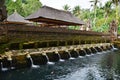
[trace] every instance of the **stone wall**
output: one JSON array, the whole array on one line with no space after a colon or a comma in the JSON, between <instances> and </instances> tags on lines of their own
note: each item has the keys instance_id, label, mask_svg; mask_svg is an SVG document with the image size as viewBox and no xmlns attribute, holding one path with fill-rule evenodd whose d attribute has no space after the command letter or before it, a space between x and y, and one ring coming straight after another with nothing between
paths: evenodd
<instances>
[{"instance_id":1,"label":"stone wall","mask_svg":"<svg viewBox=\"0 0 120 80\"><path fill-rule=\"evenodd\" d=\"M6 48L7 47L9 47L14 44L18 44L16 45L20 47L17 48L20 49L21 44L23 48L23 44L30 44L30 46L33 42L33 46L31 48L35 47L37 44L37 48L39 44L44 45L44 44L47 45L43 47L60 46L71 45L89 43L98 43L103 42L103 43L110 40L109 38L109 34L105 34L97 32L87 31L73 30L69 30L66 28L57 27L59 28L45 27L43 27L27 25L19 24L20 25L16 24L11 24L3 23L5 24L0 24L1 30L0 43L4 46L6 47L1 48L2 50ZM42 47L44 46L40 46Z\"/></svg>"},{"instance_id":2,"label":"stone wall","mask_svg":"<svg viewBox=\"0 0 120 80\"><path fill-rule=\"evenodd\" d=\"M97 54L99 51L99 53L103 53L103 54L107 52L109 50L113 51L112 45L109 43L105 43L101 44L102 43L98 44L92 44L76 45L72 46L58 47L44 48L24 50L23 52L22 50L10 51L6 53L10 53L12 52L12 54L6 55L8 54L4 55L1 55L0 58L0 66L1 64L0 68L0 72L2 71L6 71L10 70L23 68L28 67L33 67L33 68L41 65L50 64L54 64L54 62L63 61L70 59L74 59L78 57L81 57L91 55ZM12 55L13 54L15 55Z\"/></svg>"}]
</instances>

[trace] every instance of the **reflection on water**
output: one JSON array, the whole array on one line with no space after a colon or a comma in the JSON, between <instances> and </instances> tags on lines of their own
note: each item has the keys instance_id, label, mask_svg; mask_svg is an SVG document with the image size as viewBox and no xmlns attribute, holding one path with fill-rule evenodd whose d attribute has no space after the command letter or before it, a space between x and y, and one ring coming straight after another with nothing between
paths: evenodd
<instances>
[{"instance_id":1,"label":"reflection on water","mask_svg":"<svg viewBox=\"0 0 120 80\"><path fill-rule=\"evenodd\" d=\"M7 72L4 72L0 73L0 80L120 80L120 51L112 52L112 51L110 52L92 55L90 56L80 57L73 60L67 60L63 62L57 62L53 65L42 65L38 68L32 69L34 68L30 68L15 70Z\"/></svg>"}]
</instances>

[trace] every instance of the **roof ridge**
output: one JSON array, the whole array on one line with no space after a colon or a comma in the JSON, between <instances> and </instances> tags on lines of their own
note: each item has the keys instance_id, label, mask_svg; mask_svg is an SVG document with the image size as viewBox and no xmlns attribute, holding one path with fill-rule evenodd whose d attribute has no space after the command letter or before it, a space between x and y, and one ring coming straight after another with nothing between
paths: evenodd
<instances>
[{"instance_id":1,"label":"roof ridge","mask_svg":"<svg viewBox=\"0 0 120 80\"><path fill-rule=\"evenodd\" d=\"M41 7L43 8L47 8L55 10L64 12L72 14L71 13L71 12L59 9L54 8L49 6L44 5L44 6Z\"/></svg>"}]
</instances>

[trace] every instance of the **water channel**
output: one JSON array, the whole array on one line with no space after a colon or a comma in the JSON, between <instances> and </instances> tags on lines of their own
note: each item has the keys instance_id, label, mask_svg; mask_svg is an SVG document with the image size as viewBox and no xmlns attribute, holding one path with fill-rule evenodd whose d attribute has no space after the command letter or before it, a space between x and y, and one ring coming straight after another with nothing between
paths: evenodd
<instances>
[{"instance_id":1,"label":"water channel","mask_svg":"<svg viewBox=\"0 0 120 80\"><path fill-rule=\"evenodd\" d=\"M63 61L55 62L55 64L40 65L40 67L19 69L17 70L5 71L0 73L0 80L120 80L120 50L114 51L110 50L112 51L100 52L99 54L95 54L90 56L86 56L75 58L76 59L71 59Z\"/></svg>"}]
</instances>

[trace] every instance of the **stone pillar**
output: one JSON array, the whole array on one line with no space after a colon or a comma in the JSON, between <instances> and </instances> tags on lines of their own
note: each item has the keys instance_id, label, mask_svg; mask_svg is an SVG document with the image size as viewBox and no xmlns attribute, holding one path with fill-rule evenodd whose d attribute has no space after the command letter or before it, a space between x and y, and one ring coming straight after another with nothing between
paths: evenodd
<instances>
[{"instance_id":1,"label":"stone pillar","mask_svg":"<svg viewBox=\"0 0 120 80\"><path fill-rule=\"evenodd\" d=\"M91 24L90 20L88 20L86 26L86 31L91 31Z\"/></svg>"},{"instance_id":2,"label":"stone pillar","mask_svg":"<svg viewBox=\"0 0 120 80\"><path fill-rule=\"evenodd\" d=\"M113 20L110 24L110 28L109 32L110 34L110 38L112 42L116 40L117 38L117 23Z\"/></svg>"},{"instance_id":3,"label":"stone pillar","mask_svg":"<svg viewBox=\"0 0 120 80\"><path fill-rule=\"evenodd\" d=\"M80 28L80 30L83 30L83 24Z\"/></svg>"}]
</instances>

